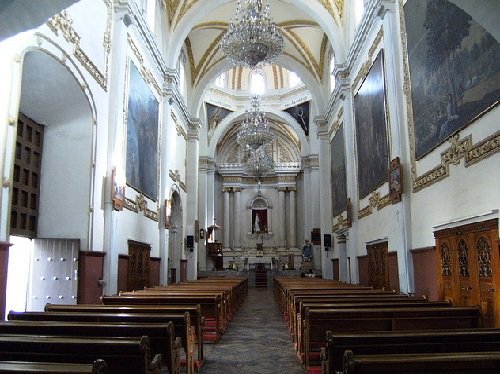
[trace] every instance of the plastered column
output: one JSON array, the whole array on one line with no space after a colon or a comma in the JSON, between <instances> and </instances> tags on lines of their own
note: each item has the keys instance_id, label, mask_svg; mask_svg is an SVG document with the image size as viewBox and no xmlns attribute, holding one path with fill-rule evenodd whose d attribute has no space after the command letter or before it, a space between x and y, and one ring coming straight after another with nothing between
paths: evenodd
<instances>
[{"instance_id":1,"label":"plastered column","mask_svg":"<svg viewBox=\"0 0 500 374\"><path fill-rule=\"evenodd\" d=\"M234 224L233 240L234 242L233 249L241 249L241 188L234 188L234 220L233 218Z\"/></svg>"},{"instance_id":2,"label":"plastered column","mask_svg":"<svg viewBox=\"0 0 500 374\"><path fill-rule=\"evenodd\" d=\"M293 187L289 192L289 220L290 226L288 232L289 230L289 241L288 239L289 244L288 244L290 248L297 248L296 237L296 230L297 232L296 223L296 191Z\"/></svg>"},{"instance_id":3,"label":"plastered column","mask_svg":"<svg viewBox=\"0 0 500 374\"><path fill-rule=\"evenodd\" d=\"M223 223L224 221L223 232L223 239L224 237L223 248L228 250L230 243L229 244L230 237L230 192L229 188L224 188L223 191L223 201L224 207L223 205L224 212Z\"/></svg>"},{"instance_id":4,"label":"plastered column","mask_svg":"<svg viewBox=\"0 0 500 374\"><path fill-rule=\"evenodd\" d=\"M278 188L278 204L279 214L280 220L278 221L280 225L279 228L279 247L287 248L286 233L286 203L285 196L286 188Z\"/></svg>"}]
</instances>

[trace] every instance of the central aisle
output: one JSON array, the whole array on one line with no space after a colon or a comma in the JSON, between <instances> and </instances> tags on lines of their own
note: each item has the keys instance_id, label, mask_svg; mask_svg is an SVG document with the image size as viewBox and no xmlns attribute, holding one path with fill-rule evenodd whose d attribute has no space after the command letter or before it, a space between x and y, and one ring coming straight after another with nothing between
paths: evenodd
<instances>
[{"instance_id":1,"label":"central aisle","mask_svg":"<svg viewBox=\"0 0 500 374\"><path fill-rule=\"evenodd\" d=\"M249 288L247 300L237 312L218 344L205 344L205 360L199 374L220 374L224 373L253 374L277 374L281 373L298 374L304 374L305 370L301 365L294 351L292 340L285 322L274 299L272 287L267 288Z\"/></svg>"}]
</instances>

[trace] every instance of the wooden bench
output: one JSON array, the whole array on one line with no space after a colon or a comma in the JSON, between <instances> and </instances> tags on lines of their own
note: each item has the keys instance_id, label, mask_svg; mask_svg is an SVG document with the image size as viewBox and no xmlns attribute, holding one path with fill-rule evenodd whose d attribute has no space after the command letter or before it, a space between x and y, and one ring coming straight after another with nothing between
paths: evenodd
<instances>
[{"instance_id":1,"label":"wooden bench","mask_svg":"<svg viewBox=\"0 0 500 374\"><path fill-rule=\"evenodd\" d=\"M195 342L194 331L190 321L190 316L188 312L180 314L128 313L94 313L90 312L86 313L66 312L15 312L11 311L8 315L7 320L40 321L61 321L84 322L115 323L131 324L136 323L161 323L165 324L169 322L173 323L175 330L175 336L181 338L183 348L185 352L187 369L188 373L193 373L195 364L193 355Z\"/></svg>"},{"instance_id":2,"label":"wooden bench","mask_svg":"<svg viewBox=\"0 0 500 374\"><path fill-rule=\"evenodd\" d=\"M81 336L106 338L123 337L132 337L139 338L146 335L149 339L151 355L161 354L162 362L171 374L175 374L179 372L179 352L181 345L180 338L175 336L175 329L172 322L157 324L159 323L138 323L126 324L122 323L80 322L50 321L11 321L0 322L0 334L9 335L31 335L77 337Z\"/></svg>"},{"instance_id":3,"label":"wooden bench","mask_svg":"<svg viewBox=\"0 0 500 374\"><path fill-rule=\"evenodd\" d=\"M302 343L302 350L299 354L304 360L307 369L310 365L310 356L316 356L319 360L319 349L325 345L326 331L341 332L378 331L417 330L462 329L479 327L480 311L478 307L449 307L389 308L377 307L379 308L353 309L305 309ZM316 352L311 351L314 347Z\"/></svg>"},{"instance_id":4,"label":"wooden bench","mask_svg":"<svg viewBox=\"0 0 500 374\"><path fill-rule=\"evenodd\" d=\"M203 343L203 331L204 319L201 314L200 305L113 305L83 304L72 305L64 304L50 304L50 303L45 306L45 312L69 312L86 313L88 312L95 313L159 313L167 314L176 313L174 314L189 312L191 320L191 324L194 328L198 347L198 360L202 362L204 358Z\"/></svg>"},{"instance_id":5,"label":"wooden bench","mask_svg":"<svg viewBox=\"0 0 500 374\"><path fill-rule=\"evenodd\" d=\"M135 294L137 295L119 296L102 296L101 300L104 305L192 305L200 305L200 309L201 315L205 318L204 335L203 342L218 342L222 333L222 302L219 296L205 295L200 296L194 295L178 295L172 296L151 294L147 295L143 294ZM207 330L207 320L211 319L215 324L215 328L211 336Z\"/></svg>"},{"instance_id":6,"label":"wooden bench","mask_svg":"<svg viewBox=\"0 0 500 374\"><path fill-rule=\"evenodd\" d=\"M0 339L0 361L11 361L67 363L68 359L73 363L82 364L92 364L98 359L103 359L107 366L107 373L116 374L130 373L145 374L159 374L161 369L161 355L155 355L152 360L150 356L149 341L148 337L134 338L113 338L75 337L44 336L30 335L15 335L1 334Z\"/></svg>"},{"instance_id":7,"label":"wooden bench","mask_svg":"<svg viewBox=\"0 0 500 374\"><path fill-rule=\"evenodd\" d=\"M322 372L332 374L343 370L343 358L345 350L351 350L357 355L379 354L428 353L500 351L500 329L479 329L453 330L405 331L375 332L340 333L326 332L326 345L322 353Z\"/></svg>"},{"instance_id":8,"label":"wooden bench","mask_svg":"<svg viewBox=\"0 0 500 374\"><path fill-rule=\"evenodd\" d=\"M104 360L97 360L90 364L60 363L46 362L0 361L0 372L3 373L19 374L26 373L49 374L63 373L66 374L106 374L106 370L107 366Z\"/></svg>"},{"instance_id":9,"label":"wooden bench","mask_svg":"<svg viewBox=\"0 0 500 374\"><path fill-rule=\"evenodd\" d=\"M355 355L352 351L346 351L344 355L343 374L382 373L404 374L413 373L418 374L439 373L444 373L467 374L475 373L488 374L498 374L500 371L500 352L476 352L408 354L359 355Z\"/></svg>"}]
</instances>

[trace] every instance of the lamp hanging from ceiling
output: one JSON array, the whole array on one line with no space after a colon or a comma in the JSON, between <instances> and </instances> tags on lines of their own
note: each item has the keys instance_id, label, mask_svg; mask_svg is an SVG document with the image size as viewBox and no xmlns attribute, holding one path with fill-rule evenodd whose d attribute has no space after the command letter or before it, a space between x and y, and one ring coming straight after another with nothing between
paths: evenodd
<instances>
[{"instance_id":1,"label":"lamp hanging from ceiling","mask_svg":"<svg viewBox=\"0 0 500 374\"><path fill-rule=\"evenodd\" d=\"M275 166L273 158L265 152L265 147L261 147L253 152L249 158L244 166L244 170L245 174L256 177L259 179L265 175L273 172Z\"/></svg>"},{"instance_id":2,"label":"lamp hanging from ceiling","mask_svg":"<svg viewBox=\"0 0 500 374\"><path fill-rule=\"evenodd\" d=\"M246 150L255 151L263 146L273 142L274 136L268 123L265 113L260 111L259 97L254 96L251 101L251 108L246 111L244 120L241 125L241 127L237 134L237 143Z\"/></svg>"},{"instance_id":3,"label":"lamp hanging from ceiling","mask_svg":"<svg viewBox=\"0 0 500 374\"><path fill-rule=\"evenodd\" d=\"M223 36L221 42L221 47L226 57L235 65L244 66L254 69L259 66L272 63L283 53L283 36L269 14L270 7L268 1L264 8L261 0L238 0L235 19L231 19L227 30Z\"/></svg>"}]
</instances>

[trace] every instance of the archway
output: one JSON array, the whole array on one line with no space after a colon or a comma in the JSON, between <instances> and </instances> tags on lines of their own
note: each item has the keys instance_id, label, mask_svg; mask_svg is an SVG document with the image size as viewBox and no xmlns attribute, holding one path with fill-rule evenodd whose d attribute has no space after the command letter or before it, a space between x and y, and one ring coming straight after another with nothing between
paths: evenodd
<instances>
[{"instance_id":1,"label":"archway","mask_svg":"<svg viewBox=\"0 0 500 374\"><path fill-rule=\"evenodd\" d=\"M184 260L183 252L184 254L184 231L183 222L182 203L180 195L177 191L173 191L171 197L171 222L168 247L169 246L168 254L169 272L169 283L175 283L180 280L181 260Z\"/></svg>"}]
</instances>

